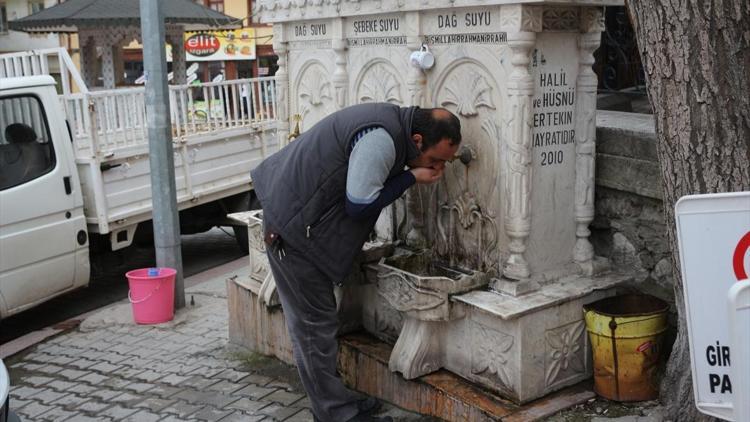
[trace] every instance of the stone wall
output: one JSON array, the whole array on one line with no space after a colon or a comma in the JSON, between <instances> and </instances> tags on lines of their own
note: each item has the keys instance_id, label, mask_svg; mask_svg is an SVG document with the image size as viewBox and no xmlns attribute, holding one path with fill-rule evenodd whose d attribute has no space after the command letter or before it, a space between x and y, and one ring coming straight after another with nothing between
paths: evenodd
<instances>
[{"instance_id":1,"label":"stone wall","mask_svg":"<svg viewBox=\"0 0 750 422\"><path fill-rule=\"evenodd\" d=\"M600 110L597 114L596 213L592 226L592 241L597 255L609 258L614 267L637 274L633 287L643 292L651 294L673 303L674 297L672 286L671 256L666 236L662 197L662 185L656 150L653 115Z\"/></svg>"}]
</instances>

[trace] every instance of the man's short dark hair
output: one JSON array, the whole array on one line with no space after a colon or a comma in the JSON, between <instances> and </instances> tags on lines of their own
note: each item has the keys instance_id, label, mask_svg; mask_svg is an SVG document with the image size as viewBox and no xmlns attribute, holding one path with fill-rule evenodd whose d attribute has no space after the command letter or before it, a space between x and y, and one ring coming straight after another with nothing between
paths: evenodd
<instances>
[{"instance_id":1,"label":"man's short dark hair","mask_svg":"<svg viewBox=\"0 0 750 422\"><path fill-rule=\"evenodd\" d=\"M461 140L460 120L454 114L445 109L417 108L413 114L411 135L418 134L422 136L422 151L424 151L440 142L442 139L449 138L451 145L460 144ZM446 113L438 113L445 115L436 117L434 111L437 110L442 110Z\"/></svg>"}]
</instances>

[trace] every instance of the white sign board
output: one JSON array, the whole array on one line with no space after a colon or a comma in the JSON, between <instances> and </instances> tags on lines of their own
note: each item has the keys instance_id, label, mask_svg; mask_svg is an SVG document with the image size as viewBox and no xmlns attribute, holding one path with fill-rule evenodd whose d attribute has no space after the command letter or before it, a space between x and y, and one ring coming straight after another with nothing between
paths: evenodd
<instances>
[{"instance_id":1,"label":"white sign board","mask_svg":"<svg viewBox=\"0 0 750 422\"><path fill-rule=\"evenodd\" d=\"M729 293L729 326L732 337L731 348L734 358L732 365L733 393L737 399L733 402L734 421L750 421L750 279L745 279L734 284ZM750 243L750 231L747 236L748 243Z\"/></svg>"},{"instance_id":2,"label":"white sign board","mask_svg":"<svg viewBox=\"0 0 750 422\"><path fill-rule=\"evenodd\" d=\"M750 237L750 192L686 196L677 201L675 210L682 276L684 290L691 355L691 365L696 406L703 413L727 420L735 420L733 416L733 386L731 362L737 359L750 359L732 354L727 306L729 289L742 278L742 271L750 268L750 252L746 247Z\"/></svg>"}]
</instances>

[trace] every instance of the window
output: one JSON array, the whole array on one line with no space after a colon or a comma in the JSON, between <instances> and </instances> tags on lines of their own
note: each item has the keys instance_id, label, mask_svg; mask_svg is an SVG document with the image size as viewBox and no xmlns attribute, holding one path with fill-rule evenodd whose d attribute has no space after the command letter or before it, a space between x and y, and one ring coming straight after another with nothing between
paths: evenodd
<instances>
[{"instance_id":1,"label":"window","mask_svg":"<svg viewBox=\"0 0 750 422\"><path fill-rule=\"evenodd\" d=\"M6 7L5 3L0 3L0 34L9 32L8 31L8 27L7 14Z\"/></svg>"},{"instance_id":2,"label":"window","mask_svg":"<svg viewBox=\"0 0 750 422\"><path fill-rule=\"evenodd\" d=\"M207 0L206 5L209 8L219 12L224 12L224 0Z\"/></svg>"},{"instance_id":3,"label":"window","mask_svg":"<svg viewBox=\"0 0 750 422\"><path fill-rule=\"evenodd\" d=\"M43 0L32 0L30 1L29 2L29 14L34 14L41 11L45 8Z\"/></svg>"},{"instance_id":4,"label":"window","mask_svg":"<svg viewBox=\"0 0 750 422\"><path fill-rule=\"evenodd\" d=\"M44 110L38 98L34 96L27 95L23 96L5 97L0 98L0 190L8 189L35 179L52 170L55 164L55 156Z\"/></svg>"}]
</instances>

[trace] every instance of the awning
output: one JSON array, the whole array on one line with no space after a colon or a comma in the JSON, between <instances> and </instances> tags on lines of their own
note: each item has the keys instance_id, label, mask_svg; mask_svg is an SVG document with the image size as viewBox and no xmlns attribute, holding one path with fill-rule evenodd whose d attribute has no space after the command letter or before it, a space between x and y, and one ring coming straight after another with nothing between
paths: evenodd
<instances>
[{"instance_id":1,"label":"awning","mask_svg":"<svg viewBox=\"0 0 750 422\"><path fill-rule=\"evenodd\" d=\"M68 0L59 4L28 16L9 22L9 29L27 32L77 32L82 28L90 29L120 26L140 26L140 0ZM242 27L242 21L205 7L190 0L148 0L152 1L161 1L165 18L165 23L184 25L186 31L195 31L213 28L233 29Z\"/></svg>"}]
</instances>

